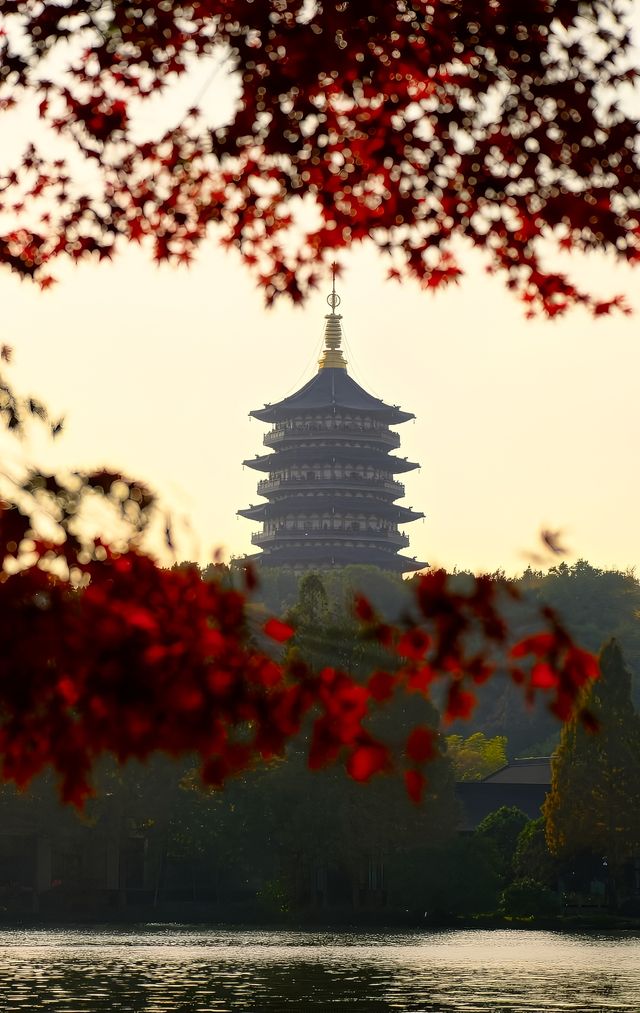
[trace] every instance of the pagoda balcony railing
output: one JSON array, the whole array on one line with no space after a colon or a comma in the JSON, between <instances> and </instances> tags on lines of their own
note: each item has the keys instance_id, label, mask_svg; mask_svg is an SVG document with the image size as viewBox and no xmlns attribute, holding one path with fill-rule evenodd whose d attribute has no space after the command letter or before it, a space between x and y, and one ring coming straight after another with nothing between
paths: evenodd
<instances>
[{"instance_id":1,"label":"pagoda balcony railing","mask_svg":"<svg viewBox=\"0 0 640 1013\"><path fill-rule=\"evenodd\" d=\"M317 419L306 422L283 421L274 423L273 430L294 432L323 429L335 430L346 429L359 432L363 431L370 432L388 431L388 425L368 419L368 423L352 419L348 420L342 420L338 418L331 418L319 423Z\"/></svg>"},{"instance_id":2,"label":"pagoda balcony railing","mask_svg":"<svg viewBox=\"0 0 640 1013\"><path fill-rule=\"evenodd\" d=\"M280 528L274 531L262 532L255 532L251 537L252 544L260 546L285 541L306 540L310 541L318 539L325 543L329 540L354 541L382 541L400 548L409 546L409 538L405 533L383 530L377 530L368 528L338 529L328 527L320 529L292 529Z\"/></svg>"},{"instance_id":3,"label":"pagoda balcony railing","mask_svg":"<svg viewBox=\"0 0 640 1013\"><path fill-rule=\"evenodd\" d=\"M333 440L346 438L369 438L383 443L391 449L400 448L400 435L387 429L368 429L351 426L337 426L333 428L313 426L306 427L299 426L297 427L276 427L265 434L263 438L264 445L269 447L279 445L292 439L301 444L307 439L329 438Z\"/></svg>"},{"instance_id":4,"label":"pagoda balcony railing","mask_svg":"<svg viewBox=\"0 0 640 1013\"><path fill-rule=\"evenodd\" d=\"M348 476L329 478L320 478L312 477L291 477L272 479L265 479L258 482L257 489L259 495L266 495L271 492L284 491L291 488L309 487L315 490L329 489L334 491L347 489L351 487L362 488L367 488L373 491L383 491L393 493L396 499L405 496L405 486L401 483L394 480L381 480L374 477Z\"/></svg>"}]
</instances>

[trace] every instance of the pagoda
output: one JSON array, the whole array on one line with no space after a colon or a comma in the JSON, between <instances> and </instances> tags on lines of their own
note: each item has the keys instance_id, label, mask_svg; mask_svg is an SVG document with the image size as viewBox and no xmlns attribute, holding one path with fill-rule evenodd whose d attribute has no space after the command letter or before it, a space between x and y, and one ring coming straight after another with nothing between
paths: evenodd
<instances>
[{"instance_id":1,"label":"pagoda","mask_svg":"<svg viewBox=\"0 0 640 1013\"><path fill-rule=\"evenodd\" d=\"M252 534L252 543L262 550L249 559L268 567L284 567L297 573L356 564L374 565L397 574L422 569L427 563L398 554L410 541L397 526L424 517L423 513L396 504L406 490L395 476L415 469L419 465L389 453L400 446L399 435L390 428L416 417L370 395L349 376L342 348L342 316L336 312L341 300L336 292L334 270L333 289L327 300L332 311L326 317L324 345L317 374L302 388L284 400L249 413L271 427L262 439L269 452L242 463L266 475L256 489L267 501L239 511L239 515L262 524L262 531Z\"/></svg>"}]
</instances>

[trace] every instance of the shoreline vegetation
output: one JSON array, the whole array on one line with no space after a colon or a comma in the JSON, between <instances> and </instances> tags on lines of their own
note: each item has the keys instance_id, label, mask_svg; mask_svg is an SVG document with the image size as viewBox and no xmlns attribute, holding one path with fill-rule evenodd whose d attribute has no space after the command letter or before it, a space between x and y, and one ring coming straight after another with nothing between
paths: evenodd
<instances>
[{"instance_id":1,"label":"shoreline vegetation","mask_svg":"<svg viewBox=\"0 0 640 1013\"><path fill-rule=\"evenodd\" d=\"M316 931L366 932L399 931L503 930L508 929L575 933L627 932L640 935L640 916L626 916L601 910L559 914L555 916L507 916L499 913L431 918L416 912L362 912L356 915L352 910L334 911L327 917L289 915L252 917L245 912L238 912L236 917L227 913L223 919L211 908L190 908L171 906L156 908L131 908L80 917L71 911L62 916L60 911L51 916L44 913L24 914L0 912L0 929L50 929L75 927L81 929L132 927L155 929L160 926L187 927L196 925L217 930Z\"/></svg>"}]
</instances>

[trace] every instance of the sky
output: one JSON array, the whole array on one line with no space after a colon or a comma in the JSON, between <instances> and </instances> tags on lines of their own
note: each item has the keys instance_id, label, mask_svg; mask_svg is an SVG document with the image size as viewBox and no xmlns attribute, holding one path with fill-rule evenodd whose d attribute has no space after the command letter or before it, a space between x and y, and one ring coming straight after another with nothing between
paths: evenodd
<instances>
[{"instance_id":1,"label":"sky","mask_svg":"<svg viewBox=\"0 0 640 1013\"><path fill-rule=\"evenodd\" d=\"M540 550L540 530L561 531L569 562L582 557L599 567L640 567L639 499L640 275L604 257L571 258L570 269L604 298L624 291L635 315L592 319L580 309L559 320L526 320L523 310L473 252L463 258L468 273L459 285L434 295L411 285L386 281L387 266L366 246L345 252L339 284L349 373L369 392L416 415L416 420L400 426L401 455L420 463L420 469L403 476L408 504L427 516L405 527L412 542L407 554L442 566L519 573ZM15 348L10 377L24 392L36 394L67 421L63 435L52 445L34 431L19 453L47 468L110 467L148 482L176 521L179 557L207 563L218 548L228 557L251 552L250 534L259 526L235 515L237 510L257 501L258 474L241 463L261 452L265 425L248 417L250 411L291 394L314 375L321 346L330 280L301 308L282 301L270 311L235 253L218 248L214 233L189 270L155 266L144 249L129 249L113 263L58 267L58 284L45 292L4 272L0 274L2 309L0 341ZM31 129L27 115L10 123L12 143L18 145Z\"/></svg>"},{"instance_id":2,"label":"sky","mask_svg":"<svg viewBox=\"0 0 640 1013\"><path fill-rule=\"evenodd\" d=\"M405 476L406 504L425 512L426 519L407 526L412 554L435 565L512 572L523 570L543 528L561 530L572 559L582 557L599 566L625 568L640 564L638 439L640 435L638 392L640 372L638 279L600 263L584 270L603 291L628 291L636 316L594 320L579 310L563 321L525 321L521 307L474 262L466 281L439 296L385 281L385 268L371 249L349 252L339 286L349 372L370 392L417 415L400 427L401 453L422 466ZM221 252L212 240L189 271L154 267L141 250L130 251L114 264L64 269L57 286L43 293L29 284L4 275L2 339L15 347L12 375L23 390L41 395L54 414L66 416L65 434L52 446L34 431L23 451L47 467L111 467L149 482L182 528L179 556L206 562L217 547L234 556L250 551L250 535L257 525L236 516L236 510L256 501L258 474L241 463L261 451L265 425L248 417L249 411L294 392L316 372L327 308L324 293L298 309L284 303L269 311L233 253Z\"/></svg>"}]
</instances>

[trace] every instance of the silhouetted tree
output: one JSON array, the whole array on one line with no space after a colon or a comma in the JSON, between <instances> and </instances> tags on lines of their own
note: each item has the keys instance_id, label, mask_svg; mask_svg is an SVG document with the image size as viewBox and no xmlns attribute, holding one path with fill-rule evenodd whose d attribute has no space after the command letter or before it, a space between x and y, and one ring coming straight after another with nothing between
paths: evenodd
<instances>
[{"instance_id":1,"label":"silhouetted tree","mask_svg":"<svg viewBox=\"0 0 640 1013\"><path fill-rule=\"evenodd\" d=\"M640 854L640 718L634 710L631 699L631 677L617 642L611 641L603 649L600 656L600 677L589 689L587 703L599 726L595 735L578 722L570 721L563 729L559 748L554 757L552 787L544 807L549 848L554 855L566 862L577 859L587 851L607 869L610 905L615 906L624 887L624 869L629 859Z\"/></svg>"}]
</instances>

